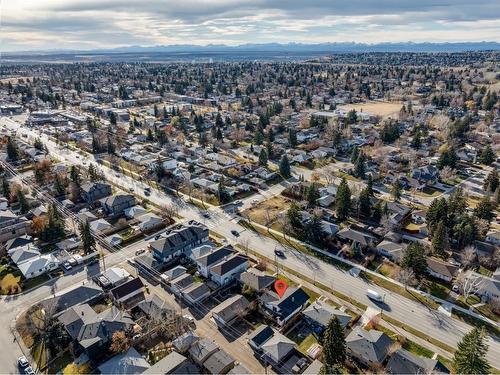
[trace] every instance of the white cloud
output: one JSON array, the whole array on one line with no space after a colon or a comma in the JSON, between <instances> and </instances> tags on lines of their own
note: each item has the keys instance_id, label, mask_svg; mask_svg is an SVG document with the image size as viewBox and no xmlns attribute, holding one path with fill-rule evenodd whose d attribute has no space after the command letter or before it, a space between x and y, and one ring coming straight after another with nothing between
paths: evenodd
<instances>
[{"instance_id":1,"label":"white cloud","mask_svg":"<svg viewBox=\"0 0 500 375\"><path fill-rule=\"evenodd\" d=\"M287 42L311 43L349 41L374 43L379 42L410 41L500 41L500 3L489 0L464 1L459 0L348 0L147 0L13 0L1 2L2 24L2 50L50 49L59 48L91 48L136 45L225 43L231 45L246 43Z\"/></svg>"}]
</instances>

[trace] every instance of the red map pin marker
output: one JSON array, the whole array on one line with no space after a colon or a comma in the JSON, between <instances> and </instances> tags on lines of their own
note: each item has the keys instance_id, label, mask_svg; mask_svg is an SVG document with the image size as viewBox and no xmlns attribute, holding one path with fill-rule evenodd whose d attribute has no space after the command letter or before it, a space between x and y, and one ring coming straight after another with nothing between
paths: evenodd
<instances>
[{"instance_id":1,"label":"red map pin marker","mask_svg":"<svg viewBox=\"0 0 500 375\"><path fill-rule=\"evenodd\" d=\"M276 280L274 284L274 288L276 292L279 296L281 298L284 294L286 291L288 287L287 283L283 280L280 279Z\"/></svg>"}]
</instances>

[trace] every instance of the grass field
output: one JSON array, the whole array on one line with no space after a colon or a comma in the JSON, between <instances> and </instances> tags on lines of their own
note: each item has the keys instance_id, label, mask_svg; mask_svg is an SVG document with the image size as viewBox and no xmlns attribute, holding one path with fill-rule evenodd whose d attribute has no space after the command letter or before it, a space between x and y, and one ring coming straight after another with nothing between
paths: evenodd
<instances>
[{"instance_id":1,"label":"grass field","mask_svg":"<svg viewBox=\"0 0 500 375\"><path fill-rule=\"evenodd\" d=\"M242 212L242 216L246 217L250 217L251 220L263 225L273 224L285 210L290 206L291 202L290 200L281 196L277 196L272 198L258 203L257 205Z\"/></svg>"},{"instance_id":2,"label":"grass field","mask_svg":"<svg viewBox=\"0 0 500 375\"><path fill-rule=\"evenodd\" d=\"M354 109L358 112L366 112L370 114L379 116L384 117L393 117L398 114L402 107L402 103L396 103L376 101L370 101L365 103L341 105L337 108L342 109L348 111Z\"/></svg>"}]
</instances>

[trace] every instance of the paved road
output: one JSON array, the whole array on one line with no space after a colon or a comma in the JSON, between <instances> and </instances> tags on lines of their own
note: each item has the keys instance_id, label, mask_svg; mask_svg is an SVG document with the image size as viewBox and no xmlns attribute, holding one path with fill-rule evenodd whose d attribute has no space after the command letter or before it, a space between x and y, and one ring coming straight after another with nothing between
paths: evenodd
<instances>
[{"instance_id":1,"label":"paved road","mask_svg":"<svg viewBox=\"0 0 500 375\"><path fill-rule=\"evenodd\" d=\"M153 189L151 196L146 197L143 190L147 185L103 166L99 166L107 178L125 189L133 188L138 195L160 205L175 203L180 206L179 214L188 220L194 219L204 223L211 229L229 239L230 243L239 243L249 247L268 258L274 258L273 250L277 247L282 248L286 254L284 262L287 267L312 279L316 280L361 302L370 306L375 306L366 296L366 289L370 287L386 297L387 308L385 314L433 337L451 346L455 346L465 333L472 329L471 326L453 318L445 316L418 303L374 285L370 285L360 279L356 278L345 272L312 256L299 252L292 248L285 248L276 241L243 228L237 224L237 219L230 216L217 207L209 209L210 218L205 218L201 213L206 212L186 203L181 199L176 199L160 191ZM56 157L78 165L83 165L82 157L73 151L63 150L52 142L42 137L48 148L50 153L54 153ZM490 339L490 349L488 355L488 359L493 366L500 368L500 342ZM7 124L9 128L34 136L39 135L13 121L3 118L0 123ZM240 232L238 237L233 236L232 231Z\"/></svg>"}]
</instances>

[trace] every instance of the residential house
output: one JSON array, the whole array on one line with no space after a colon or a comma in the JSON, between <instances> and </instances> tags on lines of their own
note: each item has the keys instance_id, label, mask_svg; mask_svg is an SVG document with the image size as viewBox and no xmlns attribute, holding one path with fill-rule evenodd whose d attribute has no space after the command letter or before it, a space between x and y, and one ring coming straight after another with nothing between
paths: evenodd
<instances>
[{"instance_id":1,"label":"residential house","mask_svg":"<svg viewBox=\"0 0 500 375\"><path fill-rule=\"evenodd\" d=\"M500 279L498 278L485 276L469 270L466 273L464 277L468 279L471 278L471 282L470 285L475 286L472 293L481 297L482 301L487 302L496 302L500 301Z\"/></svg>"},{"instance_id":2,"label":"residential house","mask_svg":"<svg viewBox=\"0 0 500 375\"><path fill-rule=\"evenodd\" d=\"M219 350L219 346L214 341L207 338L202 338L197 341L193 343L188 352L193 361L198 365L202 366L207 359L213 354Z\"/></svg>"},{"instance_id":3,"label":"residential house","mask_svg":"<svg viewBox=\"0 0 500 375\"><path fill-rule=\"evenodd\" d=\"M348 325L351 320L351 316L345 312L340 310L325 302L324 301L316 300L313 304L309 305L302 313L304 315L305 319L315 332L321 333L327 328L328 324L333 317L337 317L341 326L344 328Z\"/></svg>"},{"instance_id":4,"label":"residential house","mask_svg":"<svg viewBox=\"0 0 500 375\"><path fill-rule=\"evenodd\" d=\"M124 210L124 214L127 218L132 219L136 218L147 213L147 210L143 207L139 205L135 205Z\"/></svg>"},{"instance_id":5,"label":"residential house","mask_svg":"<svg viewBox=\"0 0 500 375\"><path fill-rule=\"evenodd\" d=\"M265 362L279 368L295 350L296 344L285 336L268 325L261 325L249 335L248 340L249 345L257 354L261 355Z\"/></svg>"},{"instance_id":6,"label":"residential house","mask_svg":"<svg viewBox=\"0 0 500 375\"><path fill-rule=\"evenodd\" d=\"M110 359L99 366L98 365L98 369L101 374L140 374L151 367L149 363L140 355L134 347L130 347L126 352L116 355Z\"/></svg>"},{"instance_id":7,"label":"residential house","mask_svg":"<svg viewBox=\"0 0 500 375\"><path fill-rule=\"evenodd\" d=\"M227 352L222 349L220 349L208 357L205 361L203 365L204 369L206 370L208 374L226 374L234 367L235 361Z\"/></svg>"},{"instance_id":8,"label":"residential house","mask_svg":"<svg viewBox=\"0 0 500 375\"><path fill-rule=\"evenodd\" d=\"M431 165L426 166L413 169L411 177L427 185L432 185L436 183L438 181L439 177L439 170L435 167Z\"/></svg>"},{"instance_id":9,"label":"residential house","mask_svg":"<svg viewBox=\"0 0 500 375\"><path fill-rule=\"evenodd\" d=\"M153 321L161 321L169 317L175 316L176 313L175 308L157 295L155 294L148 294L145 299L141 301L136 305L134 309L134 313L139 317L144 316Z\"/></svg>"},{"instance_id":10,"label":"residential house","mask_svg":"<svg viewBox=\"0 0 500 375\"><path fill-rule=\"evenodd\" d=\"M107 231L112 228L112 226L109 222L104 219L99 219L95 221L94 221L89 224L91 230L95 232L99 232L102 233Z\"/></svg>"},{"instance_id":11,"label":"residential house","mask_svg":"<svg viewBox=\"0 0 500 375\"><path fill-rule=\"evenodd\" d=\"M259 297L261 303L264 311L276 319L278 325L283 326L293 318L306 306L310 296L302 289L289 286L281 297L276 292L269 290L267 291Z\"/></svg>"},{"instance_id":12,"label":"residential house","mask_svg":"<svg viewBox=\"0 0 500 375\"><path fill-rule=\"evenodd\" d=\"M64 326L70 337L78 343L80 348L91 358L95 358L105 353L114 333L118 331L128 331L132 329L135 323L128 313L122 311L114 306L100 313L96 313L88 304L81 304L72 307L60 315L58 319Z\"/></svg>"},{"instance_id":13,"label":"residential house","mask_svg":"<svg viewBox=\"0 0 500 375\"><path fill-rule=\"evenodd\" d=\"M369 233L358 230L351 228L345 228L340 230L336 235L343 240L347 240L351 242L353 247L358 250L368 248L374 246L377 240L375 236Z\"/></svg>"},{"instance_id":14,"label":"residential house","mask_svg":"<svg viewBox=\"0 0 500 375\"><path fill-rule=\"evenodd\" d=\"M23 216L19 216L14 213L10 210L4 210L0 212L0 243L6 242L10 240L24 235L31 234L31 221L27 219Z\"/></svg>"},{"instance_id":15,"label":"residential house","mask_svg":"<svg viewBox=\"0 0 500 375\"><path fill-rule=\"evenodd\" d=\"M136 203L135 196L128 194L117 194L100 200L102 206L108 215L113 216L122 215L127 208L133 207Z\"/></svg>"},{"instance_id":16,"label":"residential house","mask_svg":"<svg viewBox=\"0 0 500 375\"><path fill-rule=\"evenodd\" d=\"M427 270L429 274L434 277L447 282L451 282L458 272L459 266L449 263L445 261L434 258L427 258Z\"/></svg>"},{"instance_id":17,"label":"residential house","mask_svg":"<svg viewBox=\"0 0 500 375\"><path fill-rule=\"evenodd\" d=\"M144 294L145 290L145 287L142 281L138 276L125 282L117 286L110 290L110 294L116 304L128 308L130 308L136 305L145 298Z\"/></svg>"},{"instance_id":18,"label":"residential house","mask_svg":"<svg viewBox=\"0 0 500 375\"><path fill-rule=\"evenodd\" d=\"M237 253L225 258L212 267L211 267L209 271L209 275L210 279L220 286L224 286L238 279L240 274L245 271L248 267L248 257L242 254Z\"/></svg>"},{"instance_id":19,"label":"residential house","mask_svg":"<svg viewBox=\"0 0 500 375\"><path fill-rule=\"evenodd\" d=\"M186 254L193 248L208 240L208 228L200 223L194 221L190 221L187 226L182 226L181 228L175 229L169 232L166 237L152 242L149 245L152 251L154 258L161 262L165 263L182 254Z\"/></svg>"},{"instance_id":20,"label":"residential house","mask_svg":"<svg viewBox=\"0 0 500 375\"><path fill-rule=\"evenodd\" d=\"M125 269L117 267L111 267L102 272L97 278L97 282L103 287L106 288L115 287L126 282L130 278L130 274Z\"/></svg>"},{"instance_id":21,"label":"residential house","mask_svg":"<svg viewBox=\"0 0 500 375\"><path fill-rule=\"evenodd\" d=\"M198 252L192 256L198 270L203 277L209 278L210 268L227 258L235 254L235 250L230 246L223 246L225 247L207 249L209 252L202 251ZM196 254L200 254L197 258L193 258L198 255Z\"/></svg>"},{"instance_id":22,"label":"residential house","mask_svg":"<svg viewBox=\"0 0 500 375\"><path fill-rule=\"evenodd\" d=\"M96 201L100 200L111 195L112 191L111 185L105 183L97 182L90 182L82 185L81 188L81 194L83 199L88 203L92 203Z\"/></svg>"},{"instance_id":23,"label":"residential house","mask_svg":"<svg viewBox=\"0 0 500 375\"><path fill-rule=\"evenodd\" d=\"M139 222L138 227L141 231L142 232L146 232L158 227L163 224L163 219L153 213L148 213L138 217Z\"/></svg>"},{"instance_id":24,"label":"residential house","mask_svg":"<svg viewBox=\"0 0 500 375\"><path fill-rule=\"evenodd\" d=\"M351 331L351 332L346 338L346 342L347 352L359 362L368 367L376 365L381 365L387 357L394 342L384 333L373 329L369 331L359 327L357 327Z\"/></svg>"},{"instance_id":25,"label":"residential house","mask_svg":"<svg viewBox=\"0 0 500 375\"><path fill-rule=\"evenodd\" d=\"M59 267L59 262L56 257L51 254L45 254L37 257L33 257L17 265L19 269L23 275L26 279L32 278L40 275L54 270Z\"/></svg>"},{"instance_id":26,"label":"residential house","mask_svg":"<svg viewBox=\"0 0 500 375\"><path fill-rule=\"evenodd\" d=\"M201 282L197 282L192 284L186 288L182 292L182 296L187 303L192 305L201 302L210 296L211 292L210 288L205 283Z\"/></svg>"},{"instance_id":27,"label":"residential house","mask_svg":"<svg viewBox=\"0 0 500 375\"><path fill-rule=\"evenodd\" d=\"M259 270L255 268L249 268L248 270L240 274L240 281L245 285L258 292L268 288L275 283L275 277L269 275L264 272Z\"/></svg>"},{"instance_id":28,"label":"residential house","mask_svg":"<svg viewBox=\"0 0 500 375\"><path fill-rule=\"evenodd\" d=\"M181 354L173 351L153 365L148 369L141 374L149 374L153 375L164 374L198 374L200 373L197 367L187 358Z\"/></svg>"},{"instance_id":29,"label":"residential house","mask_svg":"<svg viewBox=\"0 0 500 375\"><path fill-rule=\"evenodd\" d=\"M169 282L182 275L186 273L187 269L185 267L178 265L171 269L164 272L161 277L166 281Z\"/></svg>"},{"instance_id":30,"label":"residential house","mask_svg":"<svg viewBox=\"0 0 500 375\"><path fill-rule=\"evenodd\" d=\"M223 326L229 325L235 320L244 317L247 313L251 307L250 303L244 296L236 294L218 305L212 309L212 316L217 324Z\"/></svg>"},{"instance_id":31,"label":"residential house","mask_svg":"<svg viewBox=\"0 0 500 375\"><path fill-rule=\"evenodd\" d=\"M433 359L417 356L402 348L398 348L391 356L386 366L387 373L392 374L448 374L449 370L437 359Z\"/></svg>"},{"instance_id":32,"label":"residential house","mask_svg":"<svg viewBox=\"0 0 500 375\"><path fill-rule=\"evenodd\" d=\"M500 246L500 231L496 230L492 230L488 232L485 238L486 241L493 244L497 246Z\"/></svg>"},{"instance_id":33,"label":"residential house","mask_svg":"<svg viewBox=\"0 0 500 375\"><path fill-rule=\"evenodd\" d=\"M393 262L399 263L402 257L407 246L407 244L401 243L397 243L390 240L384 240L376 246L376 249L379 254L387 258Z\"/></svg>"}]
</instances>

